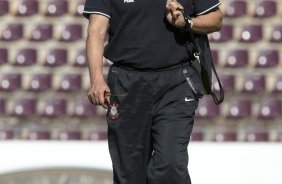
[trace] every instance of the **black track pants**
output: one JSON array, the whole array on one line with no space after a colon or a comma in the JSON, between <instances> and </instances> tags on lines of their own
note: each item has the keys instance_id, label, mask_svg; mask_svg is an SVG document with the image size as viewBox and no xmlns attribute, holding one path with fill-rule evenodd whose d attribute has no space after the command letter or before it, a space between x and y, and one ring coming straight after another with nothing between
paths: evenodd
<instances>
[{"instance_id":1,"label":"black track pants","mask_svg":"<svg viewBox=\"0 0 282 184\"><path fill-rule=\"evenodd\" d=\"M151 72L131 70L115 66L111 66L108 77L108 82L112 95L110 100L111 106L108 111L107 115L108 129L108 137L109 149L113 165L114 180L114 184L189 184L191 183L187 168L188 162L188 157L187 148L194 121L194 113L198 105L198 101L187 84L180 68L176 68L168 70ZM189 64L185 66L196 88L199 88L199 79L194 69L189 66ZM169 83L176 83L173 87L160 96L156 98L156 94Z\"/></svg>"}]
</instances>

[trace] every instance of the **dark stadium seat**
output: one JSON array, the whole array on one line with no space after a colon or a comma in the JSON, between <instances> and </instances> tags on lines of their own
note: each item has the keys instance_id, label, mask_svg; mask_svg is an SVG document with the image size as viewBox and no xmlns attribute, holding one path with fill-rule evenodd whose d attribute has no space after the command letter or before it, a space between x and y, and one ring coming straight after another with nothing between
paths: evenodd
<instances>
[{"instance_id":1,"label":"dark stadium seat","mask_svg":"<svg viewBox=\"0 0 282 184\"><path fill-rule=\"evenodd\" d=\"M53 118L65 115L67 110L67 103L65 99L54 97L53 97L45 100L44 103L43 112L40 114L44 117Z\"/></svg>"},{"instance_id":2,"label":"dark stadium seat","mask_svg":"<svg viewBox=\"0 0 282 184\"><path fill-rule=\"evenodd\" d=\"M81 17L82 13L84 9L85 0L78 0L76 3L76 10L74 14L76 16Z\"/></svg>"},{"instance_id":3,"label":"dark stadium seat","mask_svg":"<svg viewBox=\"0 0 282 184\"><path fill-rule=\"evenodd\" d=\"M0 48L0 65L6 63L7 63L8 57L8 52L6 48Z\"/></svg>"},{"instance_id":4,"label":"dark stadium seat","mask_svg":"<svg viewBox=\"0 0 282 184\"><path fill-rule=\"evenodd\" d=\"M211 34L210 41L215 42L224 42L229 41L233 39L233 25L229 24L230 25L223 25L220 31L219 32L215 32Z\"/></svg>"},{"instance_id":5,"label":"dark stadium seat","mask_svg":"<svg viewBox=\"0 0 282 184\"><path fill-rule=\"evenodd\" d=\"M96 107L92 104L89 101L87 97L79 97L75 99L74 111L73 115L77 117L83 118L88 117L93 117L95 115L96 111Z\"/></svg>"},{"instance_id":6,"label":"dark stadium seat","mask_svg":"<svg viewBox=\"0 0 282 184\"><path fill-rule=\"evenodd\" d=\"M216 130L213 135L212 140L216 142L232 142L237 141L237 134L235 130L226 130L220 129L222 130Z\"/></svg>"},{"instance_id":7,"label":"dark stadium seat","mask_svg":"<svg viewBox=\"0 0 282 184\"><path fill-rule=\"evenodd\" d=\"M14 139L14 131L10 130L8 130L2 129L4 130L0 130L0 140L9 140Z\"/></svg>"},{"instance_id":8,"label":"dark stadium seat","mask_svg":"<svg viewBox=\"0 0 282 184\"><path fill-rule=\"evenodd\" d=\"M2 31L1 36L1 40L6 41L15 41L21 39L23 36L23 25L19 23L9 23Z\"/></svg>"},{"instance_id":9,"label":"dark stadium seat","mask_svg":"<svg viewBox=\"0 0 282 184\"><path fill-rule=\"evenodd\" d=\"M0 98L0 115L3 114L5 114L6 110L5 111L6 107L6 103L5 99Z\"/></svg>"},{"instance_id":10,"label":"dark stadium seat","mask_svg":"<svg viewBox=\"0 0 282 184\"><path fill-rule=\"evenodd\" d=\"M21 117L29 117L33 116L36 112L36 99L32 98L26 98L22 97L24 98L19 98L14 101L13 109L11 114L12 116Z\"/></svg>"},{"instance_id":11,"label":"dark stadium seat","mask_svg":"<svg viewBox=\"0 0 282 184\"><path fill-rule=\"evenodd\" d=\"M275 93L281 93L282 95L282 75L279 75L275 77L275 84L274 88L272 92Z\"/></svg>"},{"instance_id":12,"label":"dark stadium seat","mask_svg":"<svg viewBox=\"0 0 282 184\"><path fill-rule=\"evenodd\" d=\"M204 133L201 131L195 131L193 130L191 134L190 141L203 141L204 139Z\"/></svg>"},{"instance_id":13,"label":"dark stadium seat","mask_svg":"<svg viewBox=\"0 0 282 184\"><path fill-rule=\"evenodd\" d=\"M225 11L224 13L226 17L233 18L241 17L246 15L247 13L247 4L245 0L229 0L231 1L227 1Z\"/></svg>"},{"instance_id":14,"label":"dark stadium seat","mask_svg":"<svg viewBox=\"0 0 282 184\"><path fill-rule=\"evenodd\" d=\"M30 40L31 41L46 41L52 39L53 35L53 28L52 24L44 23L40 24L35 25L35 26L31 33Z\"/></svg>"},{"instance_id":15,"label":"dark stadium seat","mask_svg":"<svg viewBox=\"0 0 282 184\"><path fill-rule=\"evenodd\" d=\"M244 78L243 87L242 92L246 93L250 93L255 94L260 92L264 92L266 84L266 80L264 75L259 74L256 74L252 75L246 75Z\"/></svg>"},{"instance_id":16,"label":"dark stadium seat","mask_svg":"<svg viewBox=\"0 0 282 184\"><path fill-rule=\"evenodd\" d=\"M234 91L235 87L235 77L234 75L226 74L224 75L220 75L219 77L222 85L225 92L230 92ZM213 83L213 87L214 91L219 91L219 86L218 82L214 82L216 83Z\"/></svg>"},{"instance_id":17,"label":"dark stadium seat","mask_svg":"<svg viewBox=\"0 0 282 184\"><path fill-rule=\"evenodd\" d=\"M52 48L54 49L50 49L46 57L44 65L46 66L53 67L63 65L67 63L67 51L66 49Z\"/></svg>"},{"instance_id":18,"label":"dark stadium seat","mask_svg":"<svg viewBox=\"0 0 282 184\"><path fill-rule=\"evenodd\" d=\"M32 140L49 140L51 139L51 135L50 131L46 130L39 130L41 129L37 130L36 129L34 130L29 130L27 137L27 139Z\"/></svg>"},{"instance_id":19,"label":"dark stadium seat","mask_svg":"<svg viewBox=\"0 0 282 184\"><path fill-rule=\"evenodd\" d=\"M214 102L212 98L208 97L203 99L202 98L199 102L199 105L197 110L196 113L196 118L204 118L206 119L215 118L219 116L219 106L217 106Z\"/></svg>"},{"instance_id":20,"label":"dark stadium seat","mask_svg":"<svg viewBox=\"0 0 282 184\"><path fill-rule=\"evenodd\" d=\"M282 43L282 25L280 24L278 25L273 26L272 33L271 32L271 37L270 41L274 43Z\"/></svg>"},{"instance_id":21,"label":"dark stadium seat","mask_svg":"<svg viewBox=\"0 0 282 184\"><path fill-rule=\"evenodd\" d=\"M8 0L1 0L0 3L0 16L1 16L5 15L9 13L9 4Z\"/></svg>"},{"instance_id":22,"label":"dark stadium seat","mask_svg":"<svg viewBox=\"0 0 282 184\"><path fill-rule=\"evenodd\" d=\"M268 132L250 133L250 132L247 134L246 141L251 142L265 142L269 141Z\"/></svg>"},{"instance_id":23,"label":"dark stadium seat","mask_svg":"<svg viewBox=\"0 0 282 184\"><path fill-rule=\"evenodd\" d=\"M7 73L5 74L0 74L0 91L13 91L18 89L21 88L22 78L21 74L17 73Z\"/></svg>"},{"instance_id":24,"label":"dark stadium seat","mask_svg":"<svg viewBox=\"0 0 282 184\"><path fill-rule=\"evenodd\" d=\"M16 15L19 16L31 16L37 14L39 10L39 4L37 0L21 0L19 5L17 8L17 12Z\"/></svg>"},{"instance_id":25,"label":"dark stadium seat","mask_svg":"<svg viewBox=\"0 0 282 184\"><path fill-rule=\"evenodd\" d=\"M50 89L51 89L52 85L52 78L51 74L35 73L33 74L32 74L28 89L28 90L36 92L46 91Z\"/></svg>"},{"instance_id":26,"label":"dark stadium seat","mask_svg":"<svg viewBox=\"0 0 282 184\"><path fill-rule=\"evenodd\" d=\"M279 61L279 54L278 50L261 50L258 55L256 62L256 67L261 68L277 67L279 63L280 59Z\"/></svg>"},{"instance_id":27,"label":"dark stadium seat","mask_svg":"<svg viewBox=\"0 0 282 184\"><path fill-rule=\"evenodd\" d=\"M202 125L198 123L196 123L193 128L192 132L190 136L190 141L194 141L198 142L200 141L204 141L205 137L205 127Z\"/></svg>"},{"instance_id":28,"label":"dark stadium seat","mask_svg":"<svg viewBox=\"0 0 282 184\"><path fill-rule=\"evenodd\" d=\"M261 119L265 120L269 119L270 120L277 118L281 119L282 111L282 104L280 100L273 98L268 98L263 100L262 99L261 105L260 103L258 118Z\"/></svg>"},{"instance_id":29,"label":"dark stadium seat","mask_svg":"<svg viewBox=\"0 0 282 184\"><path fill-rule=\"evenodd\" d=\"M252 43L262 40L263 36L262 25L258 24L256 25L244 25L242 30L241 35L240 41L246 43Z\"/></svg>"},{"instance_id":30,"label":"dark stadium seat","mask_svg":"<svg viewBox=\"0 0 282 184\"><path fill-rule=\"evenodd\" d=\"M79 49L76 54L74 63L73 65L77 67L84 67L88 66L87 61L86 55L86 51L83 47L83 49Z\"/></svg>"},{"instance_id":31,"label":"dark stadium seat","mask_svg":"<svg viewBox=\"0 0 282 184\"><path fill-rule=\"evenodd\" d=\"M61 79L60 84L59 90L61 91L72 92L80 90L82 87L82 76L79 74L64 74Z\"/></svg>"},{"instance_id":32,"label":"dark stadium seat","mask_svg":"<svg viewBox=\"0 0 282 184\"><path fill-rule=\"evenodd\" d=\"M216 65L219 63L219 55L218 50L212 49L211 50L212 59L215 66Z\"/></svg>"},{"instance_id":33,"label":"dark stadium seat","mask_svg":"<svg viewBox=\"0 0 282 184\"><path fill-rule=\"evenodd\" d=\"M35 64L37 60L37 53L36 49L28 48L23 49L19 50L19 51L16 56L14 63L13 61L14 65L19 66L27 66Z\"/></svg>"},{"instance_id":34,"label":"dark stadium seat","mask_svg":"<svg viewBox=\"0 0 282 184\"><path fill-rule=\"evenodd\" d=\"M256 5L255 10L254 17L262 18L266 18L275 16L277 11L277 5L275 0L262 0L264 1L259 1L256 3L254 4Z\"/></svg>"},{"instance_id":35,"label":"dark stadium seat","mask_svg":"<svg viewBox=\"0 0 282 184\"><path fill-rule=\"evenodd\" d=\"M59 135L58 139L61 140L81 140L82 138L81 132L76 130L70 130L72 131L68 130L65 130L67 131L63 131L59 133Z\"/></svg>"},{"instance_id":36,"label":"dark stadium seat","mask_svg":"<svg viewBox=\"0 0 282 184\"><path fill-rule=\"evenodd\" d=\"M225 60L225 67L235 68L239 68L246 67L248 65L249 59L249 55L247 50L230 50L227 55L227 56Z\"/></svg>"},{"instance_id":37,"label":"dark stadium seat","mask_svg":"<svg viewBox=\"0 0 282 184\"><path fill-rule=\"evenodd\" d=\"M44 15L48 16L52 16L57 17L64 15L68 13L68 1L64 0L48 0L48 4L46 8L46 14Z\"/></svg>"},{"instance_id":38,"label":"dark stadium seat","mask_svg":"<svg viewBox=\"0 0 282 184\"><path fill-rule=\"evenodd\" d=\"M83 29L81 24L68 24L67 26L66 24L63 30L60 35L60 39L58 40L62 41L69 42L80 40L82 37Z\"/></svg>"},{"instance_id":39,"label":"dark stadium seat","mask_svg":"<svg viewBox=\"0 0 282 184\"><path fill-rule=\"evenodd\" d=\"M226 118L231 119L238 119L247 118L251 116L252 112L252 102L250 100L244 99L231 99L230 103L229 101L228 112Z\"/></svg>"},{"instance_id":40,"label":"dark stadium seat","mask_svg":"<svg viewBox=\"0 0 282 184\"><path fill-rule=\"evenodd\" d=\"M103 131L91 131L89 137L90 140L107 140L107 132L105 131L101 132Z\"/></svg>"},{"instance_id":41,"label":"dark stadium seat","mask_svg":"<svg viewBox=\"0 0 282 184\"><path fill-rule=\"evenodd\" d=\"M269 141L269 135L267 131L268 130L257 130L255 127L251 130L247 131L245 137L245 141L250 142L265 142Z\"/></svg>"}]
</instances>

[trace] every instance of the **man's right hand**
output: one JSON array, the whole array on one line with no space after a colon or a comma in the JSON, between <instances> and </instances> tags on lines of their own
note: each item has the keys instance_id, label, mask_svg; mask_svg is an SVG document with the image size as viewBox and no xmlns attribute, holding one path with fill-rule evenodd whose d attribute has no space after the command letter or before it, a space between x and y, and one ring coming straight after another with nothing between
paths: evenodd
<instances>
[{"instance_id":1,"label":"man's right hand","mask_svg":"<svg viewBox=\"0 0 282 184\"><path fill-rule=\"evenodd\" d=\"M181 11L177 10L178 8L183 9L185 8L176 0L167 0L166 5L166 17L168 22L175 27L181 29L183 29L185 25L185 20Z\"/></svg>"},{"instance_id":2,"label":"man's right hand","mask_svg":"<svg viewBox=\"0 0 282 184\"><path fill-rule=\"evenodd\" d=\"M88 98L89 100L92 104L99 105L105 108L109 108L108 107L105 103L105 98L109 98L109 96L105 96L105 93L110 93L110 90L104 79L100 80L97 80L92 82L90 89L88 91Z\"/></svg>"}]
</instances>

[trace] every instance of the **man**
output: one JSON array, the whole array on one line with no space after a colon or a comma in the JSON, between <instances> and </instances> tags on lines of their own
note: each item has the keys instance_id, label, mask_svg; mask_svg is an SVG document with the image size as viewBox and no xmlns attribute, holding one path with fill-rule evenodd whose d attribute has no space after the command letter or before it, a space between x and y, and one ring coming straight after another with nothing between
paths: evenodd
<instances>
[{"instance_id":1,"label":"man","mask_svg":"<svg viewBox=\"0 0 282 184\"><path fill-rule=\"evenodd\" d=\"M114 184L191 184L187 168L188 162L187 148L194 122L194 114L198 104L198 98L186 81L181 70L186 69L191 80L192 88L199 89L200 85L199 76L189 63L193 58L188 46L191 42L186 31L191 29L194 33L207 34L221 29L222 13L218 7L220 3L216 0L160 0L86 0L84 14L89 19L88 36L86 42L91 84L88 94L89 99L93 104L102 106L107 109L108 137L109 149L113 165ZM102 65L103 55L114 63L109 70L107 84L103 78ZM104 50L104 38L107 31L109 35L109 41ZM182 10L193 19L185 21Z\"/></svg>"}]
</instances>

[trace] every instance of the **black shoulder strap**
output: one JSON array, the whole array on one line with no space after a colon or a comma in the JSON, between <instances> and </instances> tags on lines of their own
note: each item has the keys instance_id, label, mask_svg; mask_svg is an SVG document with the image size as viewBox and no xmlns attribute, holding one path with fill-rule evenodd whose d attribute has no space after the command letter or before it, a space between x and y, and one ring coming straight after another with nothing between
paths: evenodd
<instances>
[{"instance_id":1,"label":"black shoulder strap","mask_svg":"<svg viewBox=\"0 0 282 184\"><path fill-rule=\"evenodd\" d=\"M223 102L224 98L224 92L223 87L220 80L216 70L213 61L212 63L211 61L212 72L214 73L219 86L219 97L213 92L211 90L211 94L212 96L214 101L217 105ZM192 42L193 42L193 53L198 56L201 54L197 44L196 43L195 37L193 33L191 32L193 31L188 31L190 37ZM213 81L211 80L207 82ZM210 86L212 85L211 83ZM212 61L212 57L211 60Z\"/></svg>"},{"instance_id":2,"label":"black shoulder strap","mask_svg":"<svg viewBox=\"0 0 282 184\"><path fill-rule=\"evenodd\" d=\"M212 71L215 75L219 86L219 97L213 92L211 92L211 96L212 96L215 103L216 104L218 105L223 102L224 98L224 92L223 87L220 80L216 70L213 61L212 63L211 61ZM200 56L201 52L200 54L200 49L199 49L195 39L195 37L191 30L188 30L188 33L193 44L193 51L192 51L196 56ZM208 81L209 82L212 80ZM210 86L212 85L211 83ZM210 60L212 61L212 59Z\"/></svg>"},{"instance_id":3,"label":"black shoulder strap","mask_svg":"<svg viewBox=\"0 0 282 184\"><path fill-rule=\"evenodd\" d=\"M215 68L213 61L212 63L212 70L216 77L219 87L219 99L218 96L213 92L211 92L211 94L215 103L218 105L223 102L224 98L224 92L223 87L220 80Z\"/></svg>"}]
</instances>

